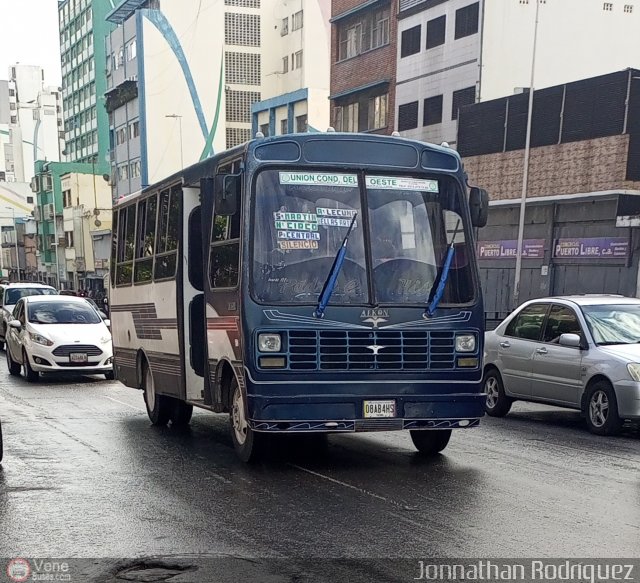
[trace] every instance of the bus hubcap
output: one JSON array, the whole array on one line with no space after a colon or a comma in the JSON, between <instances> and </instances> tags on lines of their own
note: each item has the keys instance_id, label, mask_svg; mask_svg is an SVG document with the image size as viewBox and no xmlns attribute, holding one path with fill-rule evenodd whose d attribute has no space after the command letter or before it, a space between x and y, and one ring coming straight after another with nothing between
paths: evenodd
<instances>
[{"instance_id":1,"label":"bus hubcap","mask_svg":"<svg viewBox=\"0 0 640 583\"><path fill-rule=\"evenodd\" d=\"M238 386L234 393L232 411L232 419L234 432L237 441L241 446L246 440L248 427L244 410L244 404L241 390Z\"/></svg>"},{"instance_id":2,"label":"bus hubcap","mask_svg":"<svg viewBox=\"0 0 640 583\"><path fill-rule=\"evenodd\" d=\"M605 424L608 416L609 408L609 403L607 395L602 391L596 391L591 398L589 410L590 418L594 426L601 427Z\"/></svg>"}]
</instances>

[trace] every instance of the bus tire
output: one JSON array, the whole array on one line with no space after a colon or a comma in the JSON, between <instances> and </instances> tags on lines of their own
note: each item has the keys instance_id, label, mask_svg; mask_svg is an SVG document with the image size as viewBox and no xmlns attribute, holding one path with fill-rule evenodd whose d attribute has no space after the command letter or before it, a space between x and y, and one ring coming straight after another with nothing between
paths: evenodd
<instances>
[{"instance_id":1,"label":"bus tire","mask_svg":"<svg viewBox=\"0 0 640 583\"><path fill-rule=\"evenodd\" d=\"M451 436L452 430L411 430L410 434L414 445L420 454L425 455L434 455L439 453L446 448Z\"/></svg>"},{"instance_id":2,"label":"bus tire","mask_svg":"<svg viewBox=\"0 0 640 583\"><path fill-rule=\"evenodd\" d=\"M246 408L244 396L235 378L230 383L229 393L231 397L230 408L230 428L231 436L236 453L241 460L246 463L250 463L258 461L263 454L265 441L267 436L261 433L253 431L249 426L246 415Z\"/></svg>"},{"instance_id":3,"label":"bus tire","mask_svg":"<svg viewBox=\"0 0 640 583\"><path fill-rule=\"evenodd\" d=\"M164 426L169 422L171 411L171 403L170 398L156 393L154 379L148 363L143 363L143 384L144 398L147 412L153 426Z\"/></svg>"},{"instance_id":4,"label":"bus tire","mask_svg":"<svg viewBox=\"0 0 640 583\"><path fill-rule=\"evenodd\" d=\"M170 419L172 426L187 426L190 422L193 411L193 406L179 399L173 398L172 401Z\"/></svg>"}]
</instances>

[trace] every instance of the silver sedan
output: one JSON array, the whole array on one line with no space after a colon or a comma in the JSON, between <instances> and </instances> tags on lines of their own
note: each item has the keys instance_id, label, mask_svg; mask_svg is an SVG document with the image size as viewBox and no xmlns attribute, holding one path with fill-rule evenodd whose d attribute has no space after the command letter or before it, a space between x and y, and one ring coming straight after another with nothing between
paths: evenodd
<instances>
[{"instance_id":1,"label":"silver sedan","mask_svg":"<svg viewBox=\"0 0 640 583\"><path fill-rule=\"evenodd\" d=\"M538 402L581 410L591 432L601 435L613 435L619 432L625 419L640 419L640 300L618 296L588 296L584 295L536 299L523 304L494 330L485 334L484 386L487 397L485 408L488 415L503 416L508 413L514 400Z\"/></svg>"}]
</instances>

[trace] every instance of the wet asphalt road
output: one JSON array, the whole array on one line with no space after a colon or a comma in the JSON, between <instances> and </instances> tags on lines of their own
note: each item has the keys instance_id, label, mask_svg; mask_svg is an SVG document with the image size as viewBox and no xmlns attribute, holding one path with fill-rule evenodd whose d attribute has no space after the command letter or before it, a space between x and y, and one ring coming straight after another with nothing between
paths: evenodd
<instances>
[{"instance_id":1,"label":"wet asphalt road","mask_svg":"<svg viewBox=\"0 0 640 583\"><path fill-rule=\"evenodd\" d=\"M243 465L233 453L226 417L195 411L190 429L153 428L147 418L141 393L95 376L76 380L45 378L37 386L9 376L0 352L0 415L4 430L5 458L0 470L0 556L107 557L178 556L371 558L375 557L640 557L640 429L632 426L620 438L602 438L588 434L578 413L549 407L518 404L506 419L485 419L480 428L455 432L446 451L434 460L422 460L415 452L407 433L392 433L331 436L328 454L301 452L286 443L279 457L254 467Z\"/></svg>"}]
</instances>

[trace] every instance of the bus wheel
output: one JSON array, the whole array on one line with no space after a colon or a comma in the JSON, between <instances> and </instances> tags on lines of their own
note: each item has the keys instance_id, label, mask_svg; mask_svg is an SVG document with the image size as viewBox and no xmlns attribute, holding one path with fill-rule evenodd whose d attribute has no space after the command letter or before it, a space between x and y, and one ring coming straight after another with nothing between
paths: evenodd
<instances>
[{"instance_id":1,"label":"bus wheel","mask_svg":"<svg viewBox=\"0 0 640 583\"><path fill-rule=\"evenodd\" d=\"M230 389L231 399L230 415L231 435L236 453L241 460L245 462L253 462L258 460L261 456L266 436L260 433L254 432L249 426L246 416L246 412L243 394L234 377L231 383Z\"/></svg>"},{"instance_id":2,"label":"bus wheel","mask_svg":"<svg viewBox=\"0 0 640 583\"><path fill-rule=\"evenodd\" d=\"M172 426L185 426L189 424L192 416L193 406L181 400L173 398L172 402L170 418Z\"/></svg>"},{"instance_id":3,"label":"bus wheel","mask_svg":"<svg viewBox=\"0 0 640 583\"><path fill-rule=\"evenodd\" d=\"M445 449L450 439L452 430L411 430L410 433L414 445L419 452L424 455L434 455Z\"/></svg>"},{"instance_id":4,"label":"bus wheel","mask_svg":"<svg viewBox=\"0 0 640 583\"><path fill-rule=\"evenodd\" d=\"M169 398L163 395L158 395L155 390L155 383L149 366L145 363L143 371L143 378L144 398L149 418L154 426L163 426L167 424L169 420L171 411L171 403Z\"/></svg>"}]
</instances>

